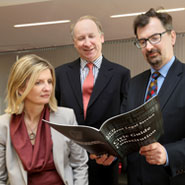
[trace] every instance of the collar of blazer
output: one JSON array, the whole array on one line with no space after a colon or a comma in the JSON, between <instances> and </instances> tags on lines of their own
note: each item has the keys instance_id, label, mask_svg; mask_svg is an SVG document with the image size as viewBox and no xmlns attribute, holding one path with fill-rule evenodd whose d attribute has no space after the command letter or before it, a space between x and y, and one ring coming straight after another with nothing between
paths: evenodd
<instances>
[{"instance_id":1,"label":"collar of blazer","mask_svg":"<svg viewBox=\"0 0 185 185\"><path fill-rule=\"evenodd\" d=\"M111 79L113 75L114 69L114 65L106 59L103 56L102 62L98 76L94 87L93 90L89 104L89 106L92 104L103 90L104 88ZM76 98L76 100L83 109L82 97L82 93L80 81L80 58L69 64L69 69L67 72L68 77L70 85L71 85L73 93Z\"/></svg>"}]
</instances>

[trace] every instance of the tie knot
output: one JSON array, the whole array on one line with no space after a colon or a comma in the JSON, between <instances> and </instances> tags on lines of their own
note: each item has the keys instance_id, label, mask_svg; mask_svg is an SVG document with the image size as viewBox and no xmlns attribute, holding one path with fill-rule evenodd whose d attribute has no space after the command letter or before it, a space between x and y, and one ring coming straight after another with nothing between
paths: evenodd
<instances>
[{"instance_id":1,"label":"tie knot","mask_svg":"<svg viewBox=\"0 0 185 185\"><path fill-rule=\"evenodd\" d=\"M93 66L93 63L91 62L87 63L86 66L90 69L88 70L92 70Z\"/></svg>"},{"instance_id":2,"label":"tie knot","mask_svg":"<svg viewBox=\"0 0 185 185\"><path fill-rule=\"evenodd\" d=\"M156 80L160 75L161 74L157 71L152 74L152 78Z\"/></svg>"}]
</instances>

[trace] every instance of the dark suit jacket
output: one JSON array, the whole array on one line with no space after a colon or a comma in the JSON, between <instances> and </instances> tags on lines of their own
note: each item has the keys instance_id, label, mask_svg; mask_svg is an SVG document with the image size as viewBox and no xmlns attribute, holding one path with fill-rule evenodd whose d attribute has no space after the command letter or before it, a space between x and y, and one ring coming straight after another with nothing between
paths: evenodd
<instances>
[{"instance_id":1,"label":"dark suit jacket","mask_svg":"<svg viewBox=\"0 0 185 185\"><path fill-rule=\"evenodd\" d=\"M185 185L185 64L181 63L177 58L175 60L169 71L159 92L158 96L163 116L164 124L164 135L158 141L166 148L169 158L169 165L168 167L153 165L148 164L145 160L145 158L141 156L137 153L132 154L128 156L128 177L129 185L181 185ZM150 75L150 69L133 78L130 82L128 94L127 105L127 110L130 110L144 103L144 99L147 86Z\"/></svg>"},{"instance_id":2,"label":"dark suit jacket","mask_svg":"<svg viewBox=\"0 0 185 185\"><path fill-rule=\"evenodd\" d=\"M78 124L85 125L93 126L94 127L99 128L104 121L109 118L120 113L120 107L124 96L126 96L126 83L130 76L129 70L124 67L114 63L110 62L104 58L103 59L102 64L96 81L93 90L89 103L87 110L86 120L84 120L83 107L82 94L80 78L80 58L75 61L56 68L56 97L58 101L58 105L73 108L75 112L77 118Z\"/></svg>"},{"instance_id":3,"label":"dark suit jacket","mask_svg":"<svg viewBox=\"0 0 185 185\"><path fill-rule=\"evenodd\" d=\"M75 112L78 124L91 126L94 127L99 128L105 120L111 117L120 113L121 102L126 95L126 83L130 77L130 71L126 68L120 65L113 63L109 61L103 57L102 63L93 90L89 103L87 110L86 120L84 120L83 107L82 95L80 75L80 59L78 59L73 62L60 66L56 70L56 97L58 101L58 105L73 108ZM117 184L116 176L117 176L118 169L117 165L114 164L108 167L96 164L94 160L89 160L89 174L90 184L96 185L100 185L104 184L109 185Z\"/></svg>"}]
</instances>

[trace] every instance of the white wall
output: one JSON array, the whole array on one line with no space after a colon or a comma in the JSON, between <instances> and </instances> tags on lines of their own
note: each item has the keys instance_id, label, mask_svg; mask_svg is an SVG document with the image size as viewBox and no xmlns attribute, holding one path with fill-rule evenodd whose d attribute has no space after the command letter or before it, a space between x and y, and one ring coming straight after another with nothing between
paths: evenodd
<instances>
[{"instance_id":1,"label":"white wall","mask_svg":"<svg viewBox=\"0 0 185 185\"><path fill-rule=\"evenodd\" d=\"M6 105L4 101L6 93L6 87L9 71L12 64L16 61L16 56L20 57L26 54L33 53L45 58L50 61L53 65L55 67L68 62L72 61L78 57L78 55L76 51L72 45L67 45L69 46L64 46L52 48L42 49L30 51L18 52L12 52L4 53L0 54L0 114L2 114ZM133 43L133 39L127 39L129 40L124 40L108 41L103 44L103 55L108 59L114 62L125 66L131 70L131 75L134 76L150 67L145 60L144 60L140 50L135 47ZM174 50L176 55L180 60L185 62L185 33L177 34L177 41Z\"/></svg>"}]
</instances>

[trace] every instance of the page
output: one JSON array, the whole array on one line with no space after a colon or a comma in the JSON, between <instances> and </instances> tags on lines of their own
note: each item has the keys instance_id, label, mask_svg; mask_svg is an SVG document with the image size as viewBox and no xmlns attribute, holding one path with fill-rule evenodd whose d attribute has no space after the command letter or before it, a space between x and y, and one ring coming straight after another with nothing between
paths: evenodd
<instances>
[{"instance_id":1,"label":"page","mask_svg":"<svg viewBox=\"0 0 185 185\"><path fill-rule=\"evenodd\" d=\"M109 119L102 125L100 129L102 133L103 133L107 140L109 140L112 145L119 154L119 155L123 157L130 153L138 151L140 147L151 143L156 142L163 133L163 122L157 95L147 102L133 110L116 116Z\"/></svg>"},{"instance_id":2,"label":"page","mask_svg":"<svg viewBox=\"0 0 185 185\"><path fill-rule=\"evenodd\" d=\"M84 148L90 153L92 153L98 155L104 154L106 153L111 154L115 156L120 157L108 143L104 137L99 131L98 129L91 127L83 125L68 125L61 123L56 123L49 121L43 119L44 122L46 122L52 127L70 139Z\"/></svg>"}]
</instances>

